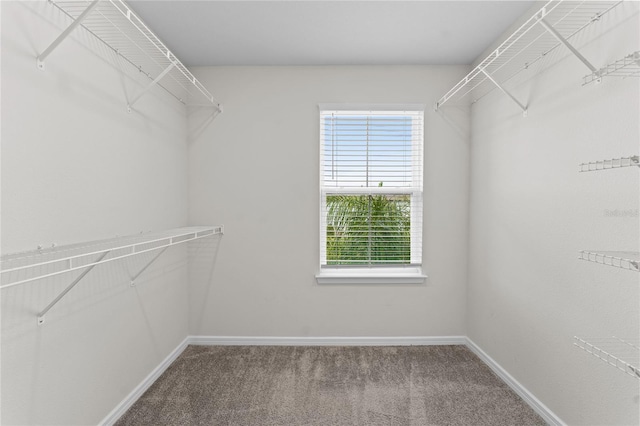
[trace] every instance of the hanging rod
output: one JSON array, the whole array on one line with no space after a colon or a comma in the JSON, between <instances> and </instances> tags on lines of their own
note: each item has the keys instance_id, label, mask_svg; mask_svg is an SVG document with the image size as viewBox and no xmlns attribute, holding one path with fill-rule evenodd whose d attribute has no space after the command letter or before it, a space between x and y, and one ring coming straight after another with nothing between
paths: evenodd
<instances>
[{"instance_id":1,"label":"hanging rod","mask_svg":"<svg viewBox=\"0 0 640 426\"><path fill-rule=\"evenodd\" d=\"M513 33L461 80L435 103L435 110L450 102L474 103L496 88L506 93L526 113L527 105L508 92L504 84L524 70L531 70L535 67L539 69L543 66L543 59L560 46L564 46L593 71L595 67L570 44L569 40L580 31L597 21L622 1L592 1L586 0L578 1L550 0Z\"/></svg>"},{"instance_id":2,"label":"hanging rod","mask_svg":"<svg viewBox=\"0 0 640 426\"><path fill-rule=\"evenodd\" d=\"M622 77L624 78L629 77L640 77L640 51L636 51L628 55L621 59L607 65L599 69L584 77L583 85L586 85L594 81L598 81L603 77L607 76Z\"/></svg>"},{"instance_id":3,"label":"hanging rod","mask_svg":"<svg viewBox=\"0 0 640 426\"><path fill-rule=\"evenodd\" d=\"M37 58L37 66L44 71L44 61L79 25L101 41L119 57L125 60L131 74L144 74L151 82L134 100L128 103L128 109L149 89L156 85L162 88L185 105L204 105L213 107L222 112L222 106L213 96L173 54L133 11L121 0L48 0L72 20L71 24Z\"/></svg>"},{"instance_id":4,"label":"hanging rod","mask_svg":"<svg viewBox=\"0 0 640 426\"><path fill-rule=\"evenodd\" d=\"M640 157L636 155L637 156L633 156L602 160L584 163L579 164L579 172L587 172L604 170L613 169L636 166L640 168Z\"/></svg>"},{"instance_id":5,"label":"hanging rod","mask_svg":"<svg viewBox=\"0 0 640 426\"><path fill-rule=\"evenodd\" d=\"M579 259L582 260L633 271L640 271L640 252L620 251L586 251L584 250L579 252Z\"/></svg>"},{"instance_id":6,"label":"hanging rod","mask_svg":"<svg viewBox=\"0 0 640 426\"><path fill-rule=\"evenodd\" d=\"M574 335L574 345L601 360L621 371L637 379L640 379L640 341L637 339L621 339L616 337L608 338L590 338L586 341Z\"/></svg>"}]
</instances>

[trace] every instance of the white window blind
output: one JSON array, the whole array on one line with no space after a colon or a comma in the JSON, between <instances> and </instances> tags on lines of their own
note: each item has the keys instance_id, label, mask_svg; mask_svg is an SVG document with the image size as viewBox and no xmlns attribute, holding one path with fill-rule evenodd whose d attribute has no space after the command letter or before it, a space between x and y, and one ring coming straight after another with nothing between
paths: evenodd
<instances>
[{"instance_id":1,"label":"white window blind","mask_svg":"<svg viewBox=\"0 0 640 426\"><path fill-rule=\"evenodd\" d=\"M320 115L321 163L321 226L320 235L321 267L361 267L422 265L423 171L423 109L399 110L342 110L321 108Z\"/></svg>"}]
</instances>

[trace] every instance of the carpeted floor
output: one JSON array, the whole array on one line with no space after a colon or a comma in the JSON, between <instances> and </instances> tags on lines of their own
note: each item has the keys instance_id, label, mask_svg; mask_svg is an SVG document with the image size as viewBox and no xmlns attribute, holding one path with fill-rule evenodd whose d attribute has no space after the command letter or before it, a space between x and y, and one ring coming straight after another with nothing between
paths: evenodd
<instances>
[{"instance_id":1,"label":"carpeted floor","mask_svg":"<svg viewBox=\"0 0 640 426\"><path fill-rule=\"evenodd\" d=\"M181 355L115 425L131 425L355 425L473 425L545 425L544 421L464 346L350 347L223 346L189 346Z\"/></svg>"}]
</instances>

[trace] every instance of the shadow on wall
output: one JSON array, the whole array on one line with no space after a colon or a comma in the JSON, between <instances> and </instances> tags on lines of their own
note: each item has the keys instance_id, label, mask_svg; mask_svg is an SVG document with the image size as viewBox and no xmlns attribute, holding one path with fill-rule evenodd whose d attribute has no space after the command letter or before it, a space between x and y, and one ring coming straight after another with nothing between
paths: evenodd
<instances>
[{"instance_id":1,"label":"shadow on wall","mask_svg":"<svg viewBox=\"0 0 640 426\"><path fill-rule=\"evenodd\" d=\"M83 28L76 30L55 49L51 53L46 59L42 79L82 98L90 97L89 104L100 107L103 114L117 113L109 105L122 105L122 115L127 116L127 105L143 94L148 95L169 107L178 114L184 114L184 106L167 90L160 87L145 91L152 80L145 72L88 31ZM21 51L20 55L26 55L33 60L33 67L36 68L36 59L73 21L68 15L49 2L23 2L19 5L48 22L36 30L32 30L28 24L21 27L22 35L27 42L30 51ZM106 66L104 74L97 76L84 72L85 67L78 68L75 61L69 61L67 44L82 47L86 52L87 56L78 59L86 62L87 68L91 67L96 58ZM165 127L166 123L144 112L142 108L137 109L133 107L131 113L158 127ZM100 84L100 80L111 77L119 79L122 90L120 94L107 90L105 84ZM23 49L23 47L9 45L13 48ZM42 28L52 28L43 32ZM21 17L20 13L12 16ZM142 51L138 56L145 56Z\"/></svg>"},{"instance_id":2,"label":"shadow on wall","mask_svg":"<svg viewBox=\"0 0 640 426\"><path fill-rule=\"evenodd\" d=\"M189 267L205 272L209 282L212 275L221 235L215 235L182 245L173 246L163 252L156 250L98 265L87 273L46 315L44 324L38 324L37 315L83 274L81 269L1 289L3 402L19 401L15 404L7 404L3 419L34 424L54 422L54 418L68 419L67 414L74 404L90 404L93 396L100 393L104 383L114 381L125 387L139 379L133 374L123 373L163 358L168 350L187 336L189 316ZM55 404L57 408L51 411L51 404Z\"/></svg>"},{"instance_id":3,"label":"shadow on wall","mask_svg":"<svg viewBox=\"0 0 640 426\"><path fill-rule=\"evenodd\" d=\"M211 288L213 284L213 276L217 262L217 258L222 235L218 234L206 239L191 241L188 245L188 251L189 293L190 300L189 309L190 319L196 318L197 323L190 323L190 331L196 330L200 329L209 299Z\"/></svg>"},{"instance_id":4,"label":"shadow on wall","mask_svg":"<svg viewBox=\"0 0 640 426\"><path fill-rule=\"evenodd\" d=\"M470 128L468 121L468 119L470 112L470 107L465 105L446 105L438 108L437 112L438 116L442 118L458 136L460 141L462 141L467 147L471 139Z\"/></svg>"},{"instance_id":5,"label":"shadow on wall","mask_svg":"<svg viewBox=\"0 0 640 426\"><path fill-rule=\"evenodd\" d=\"M197 140L222 111L214 106L187 106L188 130L188 135L187 142L190 144Z\"/></svg>"}]
</instances>

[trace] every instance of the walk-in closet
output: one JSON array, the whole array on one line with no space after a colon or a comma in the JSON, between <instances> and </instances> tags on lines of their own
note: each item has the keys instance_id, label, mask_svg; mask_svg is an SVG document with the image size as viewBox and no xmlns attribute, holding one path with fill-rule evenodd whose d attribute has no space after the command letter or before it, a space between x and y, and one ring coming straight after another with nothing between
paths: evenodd
<instances>
[{"instance_id":1,"label":"walk-in closet","mask_svg":"<svg viewBox=\"0 0 640 426\"><path fill-rule=\"evenodd\" d=\"M184 0L12 0L0 2L0 425L407 425L639 425L640 418L640 2L635 0L465 1Z\"/></svg>"}]
</instances>

